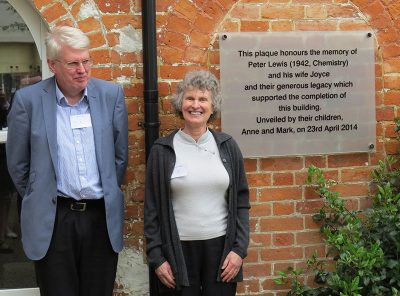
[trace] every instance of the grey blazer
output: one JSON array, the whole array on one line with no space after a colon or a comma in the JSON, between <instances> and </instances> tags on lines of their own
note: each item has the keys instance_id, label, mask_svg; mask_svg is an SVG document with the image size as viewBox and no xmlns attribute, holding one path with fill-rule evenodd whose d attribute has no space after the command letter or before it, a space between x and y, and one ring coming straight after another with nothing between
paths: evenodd
<instances>
[{"instance_id":1,"label":"grey blazer","mask_svg":"<svg viewBox=\"0 0 400 296\"><path fill-rule=\"evenodd\" d=\"M16 91L8 118L7 163L10 175L19 194L23 197L21 212L21 226L23 247L26 254L31 260L38 260L44 257L47 252L52 236L55 220L57 201L57 136L55 78L52 77L31 86ZM94 135L97 161L104 194L108 234L114 251L119 252L123 245L123 233L124 201L120 186L123 181L128 155L128 143L127 114L122 87L112 83L97 79L91 78L88 84L88 98Z\"/></svg>"}]
</instances>

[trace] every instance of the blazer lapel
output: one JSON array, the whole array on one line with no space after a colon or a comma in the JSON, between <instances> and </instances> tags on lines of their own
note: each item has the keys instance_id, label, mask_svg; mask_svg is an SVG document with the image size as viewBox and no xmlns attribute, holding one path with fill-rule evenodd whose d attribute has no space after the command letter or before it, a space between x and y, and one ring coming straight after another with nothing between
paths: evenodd
<instances>
[{"instance_id":1,"label":"blazer lapel","mask_svg":"<svg viewBox=\"0 0 400 296\"><path fill-rule=\"evenodd\" d=\"M42 99L43 114L47 136L48 143L51 157L53 164L56 176L58 171L57 166L58 161L57 152L57 119L56 121L57 111L55 85L55 81L54 77L49 79L47 85L43 88Z\"/></svg>"},{"instance_id":2,"label":"blazer lapel","mask_svg":"<svg viewBox=\"0 0 400 296\"><path fill-rule=\"evenodd\" d=\"M102 123L104 119L101 115L102 114L101 109L101 104L99 94L97 90L89 80L88 89L88 99L90 110L91 119L94 137L96 156L97 161L100 173L102 170L102 154L103 156L102 149Z\"/></svg>"}]
</instances>

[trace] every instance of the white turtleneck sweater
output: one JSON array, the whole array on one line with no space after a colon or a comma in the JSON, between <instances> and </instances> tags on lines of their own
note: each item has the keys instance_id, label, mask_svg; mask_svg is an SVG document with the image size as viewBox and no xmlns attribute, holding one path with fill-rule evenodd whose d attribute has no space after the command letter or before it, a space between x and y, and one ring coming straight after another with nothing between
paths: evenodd
<instances>
[{"instance_id":1,"label":"white turtleneck sweater","mask_svg":"<svg viewBox=\"0 0 400 296\"><path fill-rule=\"evenodd\" d=\"M190 136L180 130L174 137L173 143L176 156L176 164L171 178L172 202L179 235L181 240L202 240L214 238L224 235L226 231L228 211L227 207L226 194L229 183L229 176L221 161L216 142L209 129L203 134L197 142Z\"/></svg>"}]
</instances>

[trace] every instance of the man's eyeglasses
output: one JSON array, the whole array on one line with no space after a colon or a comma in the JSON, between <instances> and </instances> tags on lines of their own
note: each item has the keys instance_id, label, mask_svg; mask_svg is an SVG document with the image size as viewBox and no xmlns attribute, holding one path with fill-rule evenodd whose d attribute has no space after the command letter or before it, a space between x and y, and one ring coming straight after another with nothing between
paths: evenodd
<instances>
[{"instance_id":1,"label":"man's eyeglasses","mask_svg":"<svg viewBox=\"0 0 400 296\"><path fill-rule=\"evenodd\" d=\"M57 59L54 61L57 61L65 65L68 69L73 70L74 70L78 69L81 65L86 69L88 69L92 64L93 63L91 59L86 59L79 61L69 61L65 62Z\"/></svg>"}]
</instances>

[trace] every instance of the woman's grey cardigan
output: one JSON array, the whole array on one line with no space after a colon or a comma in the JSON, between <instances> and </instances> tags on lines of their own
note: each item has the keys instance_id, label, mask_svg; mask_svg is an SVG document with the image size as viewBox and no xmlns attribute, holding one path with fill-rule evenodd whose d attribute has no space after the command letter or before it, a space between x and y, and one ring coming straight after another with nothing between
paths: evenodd
<instances>
[{"instance_id":1,"label":"woman's grey cardigan","mask_svg":"<svg viewBox=\"0 0 400 296\"><path fill-rule=\"evenodd\" d=\"M174 274L177 288L189 285L185 263L172 207L170 182L176 159L173 147L173 138L177 131L171 134L158 139L152 147L147 164L144 218L144 232L146 239L147 257L150 268L150 295L158 295L157 290L168 289L155 277L154 270L167 260ZM210 129L216 141L222 162L229 175L229 185L227 197L228 207L228 218L225 244L221 264L229 252L233 251L243 258L246 258L249 239L249 193L242 155L237 144L230 135L220 132L216 132ZM243 277L242 268L233 281L241 281ZM218 274L218 280L220 280L221 269Z\"/></svg>"}]
</instances>

